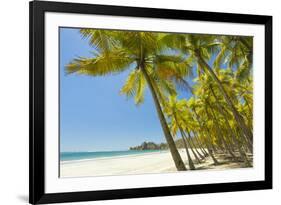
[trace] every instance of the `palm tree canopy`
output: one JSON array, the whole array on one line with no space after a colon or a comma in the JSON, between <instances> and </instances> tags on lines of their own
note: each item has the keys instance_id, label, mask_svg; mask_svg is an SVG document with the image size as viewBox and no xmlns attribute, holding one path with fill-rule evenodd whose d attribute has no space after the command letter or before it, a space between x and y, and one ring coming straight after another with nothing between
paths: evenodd
<instances>
[{"instance_id":1,"label":"palm tree canopy","mask_svg":"<svg viewBox=\"0 0 281 205\"><path fill-rule=\"evenodd\" d=\"M165 93L170 94L176 94L176 90L172 82L175 81L183 81L184 76L189 76L191 73L192 67L188 58L183 55L178 55L178 53L168 48L165 42L165 38L168 34L161 33L145 32L123 31L116 31L89 29L81 29L82 37L88 39L90 44L95 48L92 58L77 57L66 66L66 70L67 74L74 73L93 76L103 76L111 74L118 74L128 69L131 70L123 87L121 88L120 93L125 95L129 98L134 97L135 103L140 105L144 100L144 93L146 85L146 82L142 72L140 70L140 66L144 66L147 71L159 89L163 99L165 98Z\"/></svg>"}]
</instances>

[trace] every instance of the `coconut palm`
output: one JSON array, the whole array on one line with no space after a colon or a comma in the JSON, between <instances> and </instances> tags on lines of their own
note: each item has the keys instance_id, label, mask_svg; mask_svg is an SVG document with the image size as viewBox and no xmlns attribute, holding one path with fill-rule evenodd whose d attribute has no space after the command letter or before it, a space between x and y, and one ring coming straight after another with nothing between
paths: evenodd
<instances>
[{"instance_id":1,"label":"coconut palm","mask_svg":"<svg viewBox=\"0 0 281 205\"><path fill-rule=\"evenodd\" d=\"M185 107L183 107L184 103L185 103L184 100L177 100L177 97L175 96L171 96L170 95L169 100L165 105L164 111L166 115L170 118L170 128L173 135L176 136L177 132L180 131L181 137L186 150L189 166L190 169L193 170L195 169L194 163L189 152L189 149L187 148L191 148L189 141L188 141L184 131L184 127L186 126L185 122L183 119ZM199 162L201 162L200 161L196 155L194 155L196 157ZM193 154L194 154L194 151L192 149Z\"/></svg>"},{"instance_id":2,"label":"coconut palm","mask_svg":"<svg viewBox=\"0 0 281 205\"><path fill-rule=\"evenodd\" d=\"M175 48L177 48L187 55L192 59L197 68L198 76L200 76L203 72L210 76L217 85L221 93L229 107L234 117L241 129L244 135L251 139L252 135L252 132L247 126L243 118L237 110L229 94L219 78L215 72L212 68L207 62L216 54L220 52L225 48L225 54L228 47L224 43L219 36L214 35L184 34L173 34L165 36L165 41L168 46ZM239 58L234 58L238 52L232 52L228 58L223 58L232 66L236 62L240 62L239 65L242 70L243 66L245 69L249 67L251 60L245 60L242 64L239 60L244 53L244 59L251 59L246 57L250 56L249 55L249 51L242 52L242 46L239 46L232 48L240 51L239 54ZM247 44L248 46L247 50L251 50L251 44ZM224 55L222 53L220 59L222 59ZM229 37L225 36L226 40ZM240 37L238 42L241 42ZM220 63L220 60L215 61ZM240 44L245 44L241 43Z\"/></svg>"},{"instance_id":3,"label":"coconut palm","mask_svg":"<svg viewBox=\"0 0 281 205\"><path fill-rule=\"evenodd\" d=\"M220 70L219 69L222 64L226 64L227 66L228 67L232 69L236 67L237 68L237 74L240 79L242 79L246 76L248 76L252 68L253 41L253 37L241 36L219 36L218 35L217 40L218 41L220 46L220 50L217 55L213 65L214 65L215 69L216 70Z\"/></svg>"},{"instance_id":4,"label":"coconut palm","mask_svg":"<svg viewBox=\"0 0 281 205\"><path fill-rule=\"evenodd\" d=\"M200 108L200 103L192 97L188 100L187 106L186 104L186 109L191 109L192 112L194 116L194 118L198 124L200 134L207 149L209 154L211 157L215 165L218 165L219 163L215 156L214 155L213 151L215 151L215 149L212 137L208 128L206 125L208 122L201 120L203 119L199 116L198 111L200 112L201 106Z\"/></svg>"},{"instance_id":5,"label":"coconut palm","mask_svg":"<svg viewBox=\"0 0 281 205\"><path fill-rule=\"evenodd\" d=\"M158 73L159 67L164 67L164 66L172 68L176 67L181 68L186 67L187 64L185 56L178 56L168 51L166 46L162 40L166 34L147 32L117 31L113 31L90 29L81 29L81 33L84 38L88 39L90 44L95 48L94 50L93 57L87 58L79 57L71 61L66 67L67 74L75 73L83 75L89 75L94 77L118 74L126 70L130 70L130 74L129 74L125 84L121 90L121 92L129 97L134 97L136 105L142 103L144 99L144 95L145 87L148 87L151 93L165 138L169 147L173 159L176 167L179 170L186 170L185 166L179 154L165 118L161 105L164 101L165 93L175 93L174 87L169 81L161 80Z\"/></svg>"},{"instance_id":6,"label":"coconut palm","mask_svg":"<svg viewBox=\"0 0 281 205\"><path fill-rule=\"evenodd\" d=\"M92 29L81 29L82 38L87 39L93 48L93 57L78 57L72 60L66 67L66 73L71 74L88 75L93 77L115 75L129 70L128 78L119 92L129 98L134 98L135 104L139 105L143 103L145 90L148 88L151 94L162 129L177 170L186 170L185 165L177 149L174 139L177 134L181 135L186 152L190 169L195 169L194 163L191 157L191 152L199 163L205 156L210 156L216 166L220 164L217 159L218 155L222 153L237 161L241 159L245 162L246 166L250 166L251 164L247 154L252 153L253 145L252 125L253 121L253 97L252 61L253 43L251 37L192 34L173 34L149 32L115 31ZM177 96L182 90L187 91L191 97L179 100Z\"/></svg>"},{"instance_id":7,"label":"coconut palm","mask_svg":"<svg viewBox=\"0 0 281 205\"><path fill-rule=\"evenodd\" d=\"M241 143L232 128L230 121L232 120L232 116L228 113L227 109L228 107L220 96L220 93L218 89L215 89L216 87L213 82L208 75L205 74L200 77L200 80L197 84L195 89L195 93L200 99L204 101L202 104L205 108L207 116L210 120L211 124L216 132L215 135L222 144L225 150L231 155L233 159L238 160L234 153L235 153L235 148L238 149L240 156L248 167L250 164L245 151L243 148L244 144ZM248 146L252 147L252 143ZM235 102L241 102L236 100ZM220 78L223 79L225 78Z\"/></svg>"}]
</instances>

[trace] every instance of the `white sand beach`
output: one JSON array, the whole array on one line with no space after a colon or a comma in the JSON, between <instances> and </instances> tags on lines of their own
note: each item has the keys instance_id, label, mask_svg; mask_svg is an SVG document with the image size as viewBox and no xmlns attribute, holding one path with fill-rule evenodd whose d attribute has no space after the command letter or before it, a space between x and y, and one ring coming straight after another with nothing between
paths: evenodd
<instances>
[{"instance_id":1,"label":"white sand beach","mask_svg":"<svg viewBox=\"0 0 281 205\"><path fill-rule=\"evenodd\" d=\"M60 177L80 177L95 176L118 175L138 174L155 173L161 173L172 172L177 171L174 165L171 155L169 151L161 151L159 152L147 153L141 154L113 157L99 158L86 160L68 161L61 162L60 173ZM196 169L221 169L238 168L242 165L237 163L232 163L222 164L218 166L214 166L212 161L210 157L208 157L203 160L203 163L199 164L195 164ZM188 163L186 153L184 149L179 150L188 170ZM223 158L219 158L220 162L223 162Z\"/></svg>"}]
</instances>

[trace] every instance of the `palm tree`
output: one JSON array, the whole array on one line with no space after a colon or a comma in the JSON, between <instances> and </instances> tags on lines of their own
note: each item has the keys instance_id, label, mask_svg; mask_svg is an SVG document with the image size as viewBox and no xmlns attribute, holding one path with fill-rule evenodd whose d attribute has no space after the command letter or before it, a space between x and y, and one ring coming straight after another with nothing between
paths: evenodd
<instances>
[{"instance_id":1,"label":"palm tree","mask_svg":"<svg viewBox=\"0 0 281 205\"><path fill-rule=\"evenodd\" d=\"M84 38L88 39L90 44L95 48L94 50L93 57L87 58L79 57L73 60L65 67L68 74L75 73L83 75L98 76L104 76L112 74L118 74L126 70L130 69L131 71L124 86L121 90L121 93L126 94L129 98L134 96L136 104L142 103L144 99L144 91L146 86L148 87L151 93L165 138L169 147L173 159L176 167L179 170L187 170L177 149L166 120L161 105L163 96L167 93L175 92L172 84L167 81L161 80L157 72L159 66L181 67L185 67L185 58L176 56L171 52L167 52L166 46L162 40L166 34L148 32L114 31L90 29L81 29L81 33Z\"/></svg>"},{"instance_id":2,"label":"palm tree","mask_svg":"<svg viewBox=\"0 0 281 205\"><path fill-rule=\"evenodd\" d=\"M229 68L232 68L237 67L237 74L242 78L249 75L250 72L252 68L253 43L253 39L252 37L244 36L219 36L218 35L217 40L218 41L220 46L220 50L217 55L215 60L214 63L215 70L219 70L220 66L225 63L227 64Z\"/></svg>"},{"instance_id":3,"label":"palm tree","mask_svg":"<svg viewBox=\"0 0 281 205\"><path fill-rule=\"evenodd\" d=\"M170 129L174 136L176 136L176 134L179 130L181 135L183 143L185 147L189 164L190 169L194 171L195 167L188 148L191 147L184 132L185 123L182 118L183 118L184 113L182 112L186 109L183 106L184 100L182 100L178 101L176 96L171 96L170 95L169 100L165 105L164 111L166 115L170 118ZM196 155L194 155L197 159L200 162ZM194 153L192 149L193 155Z\"/></svg>"},{"instance_id":4,"label":"palm tree","mask_svg":"<svg viewBox=\"0 0 281 205\"><path fill-rule=\"evenodd\" d=\"M199 163L201 163L201 162L198 157L198 156L203 160L204 158L198 150L194 143L193 139L195 139L194 135L193 137L192 137L190 132L187 126L185 131L187 132L188 136L188 138L187 139L191 147L193 153ZM195 153L194 151L195 149Z\"/></svg>"},{"instance_id":5,"label":"palm tree","mask_svg":"<svg viewBox=\"0 0 281 205\"><path fill-rule=\"evenodd\" d=\"M219 54L221 60L228 47L224 43L224 41L220 41L220 37L215 35L183 34L173 34L165 36L165 41L168 46L175 48L177 48L190 57L197 67L199 77L203 73L207 73L213 80L218 86L218 88L223 96L233 114L235 119L243 132L248 138L252 138L252 132L247 126L243 118L239 113L234 105L234 104L218 76L207 62L214 55L220 51L225 50L223 54ZM240 43L236 50L239 50L239 58L230 58L229 62L232 66L233 62L240 62L239 65L240 67L249 68L250 62L250 57L249 53L251 49L251 44L246 41L248 48L240 40L244 38L240 38L236 41ZM243 53L246 59L242 64L239 60ZM242 44L247 48L247 52L242 52L243 46L239 45ZM236 56L237 52L233 52L228 56ZM214 62L221 62L218 60ZM224 38L228 38L226 35ZM235 49L232 47L232 51ZM218 49L221 48L221 50Z\"/></svg>"},{"instance_id":6,"label":"palm tree","mask_svg":"<svg viewBox=\"0 0 281 205\"><path fill-rule=\"evenodd\" d=\"M196 109L200 108L200 103L193 98L195 97L191 97L189 100L187 106L186 104L186 109L191 109L193 114L194 114L194 119L197 121L200 132L200 133L203 138L209 154L211 157L214 163L214 165L218 165L219 163L215 156L214 155L213 151L215 151L214 147L212 141L210 132L207 126L205 126L203 121L200 117ZM211 147L212 145L213 149L211 149L210 145Z\"/></svg>"},{"instance_id":7,"label":"palm tree","mask_svg":"<svg viewBox=\"0 0 281 205\"><path fill-rule=\"evenodd\" d=\"M219 93L213 84L213 82L210 77L204 74L200 77L200 81L197 85L195 91L196 95L199 96L201 100L205 100L201 104L206 107L206 113L208 118L215 122L215 126L214 127L217 133L216 136L218 136L223 145L230 155L236 160L238 160L234 154L234 147L237 148L241 157L247 166L251 165L250 164L247 158L246 153L243 149L240 142L239 142L235 133L230 125L230 121L227 116L229 115L224 107L226 107L224 101L218 97ZM226 139L224 138L230 136L230 138ZM221 81L225 83L225 80ZM219 118L221 115L222 119ZM219 74L222 75L222 73ZM249 146L252 147L252 145Z\"/></svg>"},{"instance_id":8,"label":"palm tree","mask_svg":"<svg viewBox=\"0 0 281 205\"><path fill-rule=\"evenodd\" d=\"M216 158L219 153L232 155L232 159L241 158L247 166L251 165L250 161L247 156L248 152L252 153L253 139L252 131L253 115L253 80L251 76L252 68L252 51L253 43L251 37L190 34L172 34L148 32L116 31L93 29L81 29L82 38L87 39L93 48L93 56L89 58L79 57L75 58L65 67L68 74L75 73L81 75L87 75L95 77L118 74L129 70L129 74L120 92L130 98L134 98L135 104L138 105L144 103L144 94L147 87L150 91L163 132L177 170L186 170L185 165L178 151L173 137L180 133L185 147L190 169L196 169L190 154L190 150L199 163L205 156L210 156L216 166L220 163ZM186 100L178 100L177 96L182 88L193 96ZM193 81L191 87L189 79L191 76ZM193 71L198 71L195 78ZM200 155L200 149L204 156Z\"/></svg>"},{"instance_id":9,"label":"palm tree","mask_svg":"<svg viewBox=\"0 0 281 205\"><path fill-rule=\"evenodd\" d=\"M199 146L201 152L203 153L204 157L208 157L209 155L207 151L205 149L204 142L203 144L201 139L199 139L199 138L195 131L192 132L194 137L193 136L193 140L194 138L197 145L198 146Z\"/></svg>"}]
</instances>

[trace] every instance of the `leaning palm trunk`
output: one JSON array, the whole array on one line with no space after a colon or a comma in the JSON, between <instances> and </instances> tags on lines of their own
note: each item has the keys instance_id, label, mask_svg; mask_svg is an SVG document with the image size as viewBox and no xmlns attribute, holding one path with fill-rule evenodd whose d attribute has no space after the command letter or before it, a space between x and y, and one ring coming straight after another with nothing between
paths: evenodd
<instances>
[{"instance_id":1,"label":"leaning palm trunk","mask_svg":"<svg viewBox=\"0 0 281 205\"><path fill-rule=\"evenodd\" d=\"M218 136L221 140L224 146L224 147L229 154L230 154L233 159L237 161L237 158L232 151L229 145L225 140L221 130L220 125L217 118L214 113L214 112L209 103L207 103L210 108L212 116L212 117L214 120L217 126L215 126L215 128L217 132ZM208 110L206 110L206 111L209 116Z\"/></svg>"},{"instance_id":2,"label":"leaning palm trunk","mask_svg":"<svg viewBox=\"0 0 281 205\"><path fill-rule=\"evenodd\" d=\"M194 149L197 154L201 159L202 161L204 159L204 155L203 157L197 149L198 148L194 146L196 145L194 144L189 131L187 129L187 133L189 137L189 142L192 148L194 148Z\"/></svg>"},{"instance_id":3,"label":"leaning palm trunk","mask_svg":"<svg viewBox=\"0 0 281 205\"><path fill-rule=\"evenodd\" d=\"M211 132L209 128L207 127L209 126L204 126L205 129L204 129L207 134L207 136L209 136L208 140L211 147L214 153L216 153L220 151L222 152L225 151L225 150L219 142L215 147L214 143L211 142L210 138L212 138Z\"/></svg>"},{"instance_id":4,"label":"leaning palm trunk","mask_svg":"<svg viewBox=\"0 0 281 205\"><path fill-rule=\"evenodd\" d=\"M163 131L168 145L177 170L181 171L186 170L186 168L177 149L174 141L171 135L165 118L163 113L156 93L154 89L150 78L147 72L144 67L141 67L141 69L143 73L149 88L152 94L153 100L156 107L157 112L161 125Z\"/></svg>"},{"instance_id":5,"label":"leaning palm trunk","mask_svg":"<svg viewBox=\"0 0 281 205\"><path fill-rule=\"evenodd\" d=\"M195 53L199 63L200 64L202 68L206 68L208 72L212 78L218 85L218 87L227 103L231 110L233 114L235 119L245 135L250 139L253 137L251 130L247 127L245 122L241 115L239 114L234 105L232 101L226 92L221 82L212 69L205 61L202 57L199 52L197 52Z\"/></svg>"},{"instance_id":6,"label":"leaning palm trunk","mask_svg":"<svg viewBox=\"0 0 281 205\"><path fill-rule=\"evenodd\" d=\"M193 139L195 139L197 144L198 144L201 151L204 155L206 158L208 155L208 154L204 147L202 142L201 141L198 137L199 136L196 136L195 132L193 132L195 136L195 138Z\"/></svg>"},{"instance_id":7,"label":"leaning palm trunk","mask_svg":"<svg viewBox=\"0 0 281 205\"><path fill-rule=\"evenodd\" d=\"M247 107L249 111L249 114L247 116L248 126L252 129L253 129L252 118L253 118L253 114L252 109L249 104L248 100L245 98L243 98Z\"/></svg>"},{"instance_id":8,"label":"leaning palm trunk","mask_svg":"<svg viewBox=\"0 0 281 205\"><path fill-rule=\"evenodd\" d=\"M228 128L231 133L232 138L235 144L238 148L240 154L244 159L247 163L248 165L248 160L246 154L241 148L237 139L235 135L225 114L222 107L218 101L218 99L211 85L210 88L210 89L216 101L217 106L220 113L223 117L226 123L227 128ZM246 141L248 149L252 152L252 145Z\"/></svg>"},{"instance_id":9,"label":"leaning palm trunk","mask_svg":"<svg viewBox=\"0 0 281 205\"><path fill-rule=\"evenodd\" d=\"M201 163L201 161L195 152L193 147L188 139L186 135L184 135L185 138L187 143L188 143L189 146L191 150L193 155L196 159L198 163Z\"/></svg>"},{"instance_id":10,"label":"leaning palm trunk","mask_svg":"<svg viewBox=\"0 0 281 205\"><path fill-rule=\"evenodd\" d=\"M184 145L184 146L186 150L188 161L190 170L195 170L195 167L191 157L189 151L186 140L185 139L183 130L180 128L179 127L181 135Z\"/></svg>"},{"instance_id":11,"label":"leaning palm trunk","mask_svg":"<svg viewBox=\"0 0 281 205\"><path fill-rule=\"evenodd\" d=\"M215 157L213 153L213 150L211 149L209 144L211 144L209 140L208 141L206 137L206 142L205 142L207 149L208 152L212 159L214 163L214 165L219 165L219 163L217 159Z\"/></svg>"},{"instance_id":12,"label":"leaning palm trunk","mask_svg":"<svg viewBox=\"0 0 281 205\"><path fill-rule=\"evenodd\" d=\"M218 161L213 154L213 152L210 148L209 144L211 144L209 139L208 138L207 136L206 138L206 143L205 143L209 154L211 157L214 163L214 165L218 165L219 163ZM203 125L202 125L199 117L195 109L193 109L194 113L195 113L196 119L199 125L200 129L202 132L203 133L204 133L204 129Z\"/></svg>"}]
</instances>

